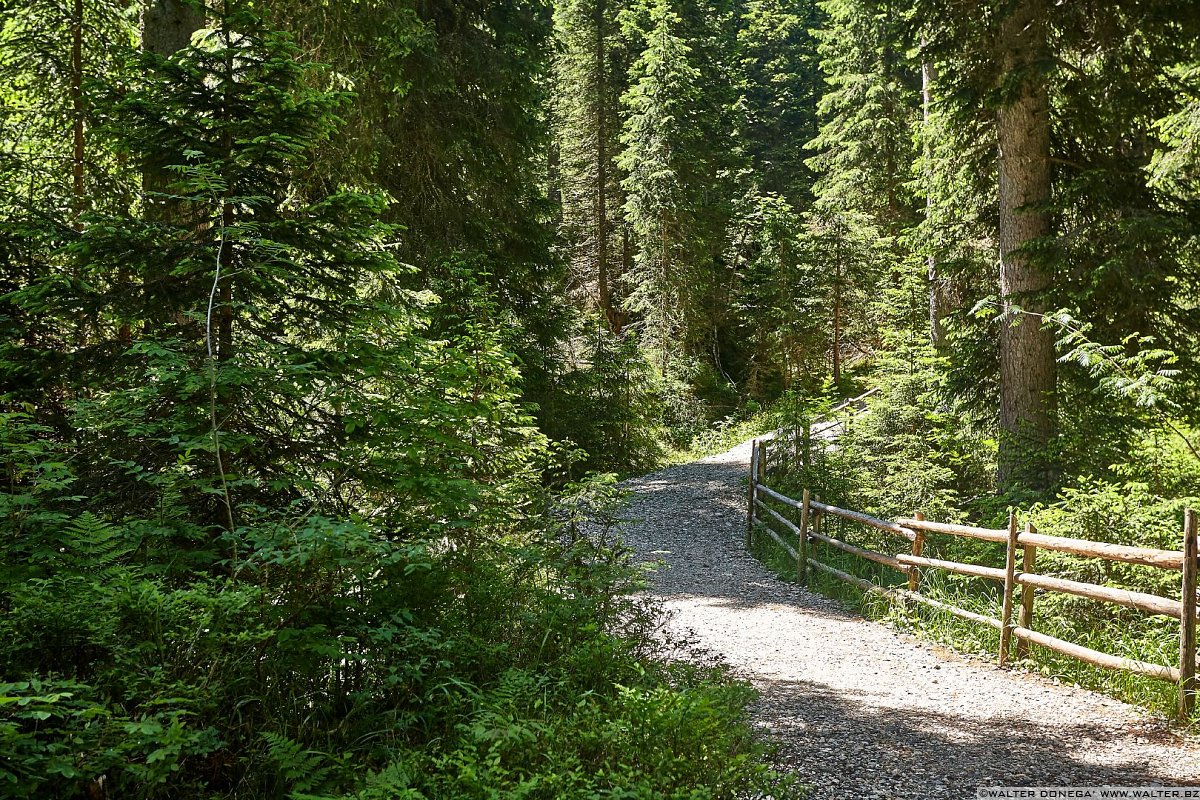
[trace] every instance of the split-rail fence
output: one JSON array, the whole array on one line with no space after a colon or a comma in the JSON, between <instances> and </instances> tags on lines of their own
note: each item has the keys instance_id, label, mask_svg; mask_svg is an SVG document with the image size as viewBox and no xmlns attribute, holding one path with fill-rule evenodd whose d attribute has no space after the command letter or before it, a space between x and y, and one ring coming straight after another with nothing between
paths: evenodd
<instances>
[{"instance_id":1,"label":"split-rail fence","mask_svg":"<svg viewBox=\"0 0 1200 800\"><path fill-rule=\"evenodd\" d=\"M1000 630L998 662L1007 666L1014 651L1019 659L1030 642L1097 667L1126 671L1177 684L1179 716L1186 717L1193 711L1197 686L1196 642L1198 549L1197 512L1189 508L1184 514L1181 550L1166 550L1038 534L1030 521L1019 527L1017 513L1011 512L1003 530L925 520L920 514L892 521L821 502L806 488L797 500L767 486L768 453L766 437L752 442L748 506L747 546L756 530L763 530L795 560L799 582L805 583L810 570L820 571L861 590L894 600L911 601ZM1110 603L1179 620L1179 661L1171 666L1110 654L1042 633L1033 628L1035 589ZM1178 599L1036 573L1036 554L1039 549L1146 566L1181 573L1181 587ZM919 593L921 569L934 569L991 580L1003 585L1000 619L974 612ZM928 535L963 537L1001 544L1005 547L1005 568L924 557L923 551ZM830 536L822 523L828 515L885 531L908 545L902 552L884 553L860 547ZM821 547L833 548L891 568L907 577L907 587L878 585L817 560ZM772 527L772 522L795 535L795 547ZM769 437L779 445L788 441L777 435ZM784 517L785 510L791 512L798 520Z\"/></svg>"}]
</instances>

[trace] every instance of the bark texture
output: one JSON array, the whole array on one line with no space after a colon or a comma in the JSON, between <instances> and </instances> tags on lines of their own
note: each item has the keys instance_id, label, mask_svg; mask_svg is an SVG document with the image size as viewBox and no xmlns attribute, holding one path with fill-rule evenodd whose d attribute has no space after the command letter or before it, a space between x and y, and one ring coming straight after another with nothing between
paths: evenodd
<instances>
[{"instance_id":1,"label":"bark texture","mask_svg":"<svg viewBox=\"0 0 1200 800\"><path fill-rule=\"evenodd\" d=\"M1043 450L1054 435L1056 368L1053 333L1043 327L1040 313L1046 310L1041 296L1052 280L1047 264L1030 254L1027 245L1050 234L1050 223L1045 207L1051 191L1049 101L1045 77L1036 69L1046 58L1046 11L1042 0L1021 0L1001 25L997 50L1001 67L1000 84L1004 97L998 111L1000 288L1004 312L1000 337L1000 424L999 479L1002 490L1017 487L1044 488L1053 478Z\"/></svg>"},{"instance_id":2,"label":"bark texture","mask_svg":"<svg viewBox=\"0 0 1200 800\"><path fill-rule=\"evenodd\" d=\"M597 0L594 11L595 38L594 51L596 78L596 99L594 111L594 122L596 130L596 183L595 202L597 291L598 304L608 323L610 330L617 332L621 327L614 308L609 273L610 223L608 217L608 166L609 154L606 146L608 137L606 100L608 95L606 9L604 0Z\"/></svg>"},{"instance_id":3,"label":"bark texture","mask_svg":"<svg viewBox=\"0 0 1200 800\"><path fill-rule=\"evenodd\" d=\"M153 0L144 10L142 22L142 45L145 50L163 56L168 56L188 46L193 33L203 27L204 17L202 6L189 3L184 0Z\"/></svg>"},{"instance_id":4,"label":"bark texture","mask_svg":"<svg viewBox=\"0 0 1200 800\"><path fill-rule=\"evenodd\" d=\"M83 0L74 0L72 13L71 32L71 73L70 92L72 103L72 136L73 142L72 175L74 218L74 227L78 230L82 230L82 223L80 217L86 206L85 171L85 121L86 111L83 93L83 61L82 48L84 7Z\"/></svg>"},{"instance_id":5,"label":"bark texture","mask_svg":"<svg viewBox=\"0 0 1200 800\"><path fill-rule=\"evenodd\" d=\"M935 348L941 349L945 343L945 333L942 321L951 308L949 281L939 273L936 256L929 254L926 259L929 300L929 317L931 342ZM930 159L932 146L929 130L932 100L932 86L936 79L936 68L930 61L923 61L921 70L922 82L922 123L926 133L924 146L926 159ZM926 164L926 219L931 218L933 207L933 181L930 173L931 167ZM922 39L922 47L926 47L926 41Z\"/></svg>"}]
</instances>

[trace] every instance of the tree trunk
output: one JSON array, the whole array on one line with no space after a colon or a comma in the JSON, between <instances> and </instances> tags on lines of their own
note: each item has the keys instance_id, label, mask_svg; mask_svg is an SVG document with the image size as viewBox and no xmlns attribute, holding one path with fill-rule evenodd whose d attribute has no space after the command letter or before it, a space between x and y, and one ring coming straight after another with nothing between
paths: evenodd
<instances>
[{"instance_id":1,"label":"tree trunk","mask_svg":"<svg viewBox=\"0 0 1200 800\"><path fill-rule=\"evenodd\" d=\"M205 21L202 3L192 4L184 0L153 0L145 8L142 15L142 47L147 52L166 57L189 45L193 33L202 27ZM169 222L181 219L185 212L179 203L162 198L169 188L173 177L164 163L150 163L143 166L142 181L145 218L156 221ZM147 330L154 326L150 318L182 325L184 318L176 300L168 294L165 298L151 298L146 295L146 287L155 276L144 276L142 308L149 312L144 324ZM183 154L177 154L176 164Z\"/></svg>"},{"instance_id":2,"label":"tree trunk","mask_svg":"<svg viewBox=\"0 0 1200 800\"><path fill-rule=\"evenodd\" d=\"M1046 264L1027 249L1029 244L1050 234L1050 221L1045 206L1050 197L1050 127L1047 85L1037 68L1046 56L1045 12L1041 0L1022 0L1001 25L998 52L1005 95L998 110L1000 289L1003 307L1000 340L1000 417L999 482L1002 490L1019 487L1045 489L1053 478L1045 449L1054 435L1056 367L1053 333L1043 327L1040 314L1045 309L1040 294L1050 286L1051 276Z\"/></svg>"},{"instance_id":3,"label":"tree trunk","mask_svg":"<svg viewBox=\"0 0 1200 800\"><path fill-rule=\"evenodd\" d=\"M154 0L145 9L142 21L142 45L145 50L163 56L168 56L188 46L193 33L203 27L204 21L203 7L198 3L194 4L181 0Z\"/></svg>"},{"instance_id":4,"label":"tree trunk","mask_svg":"<svg viewBox=\"0 0 1200 800\"><path fill-rule=\"evenodd\" d=\"M82 0L74 0L72 17L71 66L71 78L70 93L72 101L72 120L73 148L72 171L74 226L76 230L82 230L82 222L80 216L86 207L85 174L85 132L84 127L85 107L83 95L83 70L82 47L84 6Z\"/></svg>"},{"instance_id":5,"label":"tree trunk","mask_svg":"<svg viewBox=\"0 0 1200 800\"><path fill-rule=\"evenodd\" d=\"M594 10L594 45L595 95L594 100L596 136L595 234L596 240L597 296L599 307L607 322L610 331L616 332L620 329L613 305L609 269L608 173L607 129L608 93L605 13L607 8L604 0L596 0Z\"/></svg>"},{"instance_id":6,"label":"tree trunk","mask_svg":"<svg viewBox=\"0 0 1200 800\"><path fill-rule=\"evenodd\" d=\"M153 0L144 10L142 18L142 46L145 51L167 57L188 46L193 33L201 28L205 21L202 5L193 5L183 0ZM143 186L147 191L162 192L170 184L171 175L163 168L147 167L143 174ZM167 203L148 201L147 211L154 218L169 218L174 212Z\"/></svg>"},{"instance_id":7,"label":"tree trunk","mask_svg":"<svg viewBox=\"0 0 1200 800\"><path fill-rule=\"evenodd\" d=\"M82 52L84 11L83 0L74 0L72 7L71 29L70 82L69 90L72 107L72 225L75 231L82 232L84 228L82 217L87 205L85 178L85 105L83 93L83 56ZM77 347L84 347L87 342L87 321L85 312L81 310L77 313L75 338Z\"/></svg>"},{"instance_id":8,"label":"tree trunk","mask_svg":"<svg viewBox=\"0 0 1200 800\"><path fill-rule=\"evenodd\" d=\"M840 227L835 228L837 239L835 266L833 308L832 368L832 379L835 386L840 383L841 375L841 343L842 321L842 279L845 269L843 262L842 233Z\"/></svg>"},{"instance_id":9,"label":"tree trunk","mask_svg":"<svg viewBox=\"0 0 1200 800\"><path fill-rule=\"evenodd\" d=\"M939 275L936 256L931 253L926 258L927 277L929 296L929 321L931 342L934 347L939 349L943 347L945 342L945 333L942 321L947 312L947 303L945 279ZM932 96L932 85L936 78L936 68L928 61L923 61L921 70L922 82L922 122L925 136L924 153L926 160L926 223L931 219L933 204L933 194L931 170L932 145L930 139L930 123ZM927 44L922 37L922 48Z\"/></svg>"}]
</instances>

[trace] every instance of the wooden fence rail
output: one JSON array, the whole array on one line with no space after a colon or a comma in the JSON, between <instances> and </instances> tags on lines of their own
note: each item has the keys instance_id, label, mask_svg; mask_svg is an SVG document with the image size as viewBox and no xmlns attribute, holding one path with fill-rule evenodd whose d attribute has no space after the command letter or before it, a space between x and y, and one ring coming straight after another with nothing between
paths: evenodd
<instances>
[{"instance_id":1,"label":"wooden fence rail","mask_svg":"<svg viewBox=\"0 0 1200 800\"><path fill-rule=\"evenodd\" d=\"M778 442L790 441L794 457L803 464L808 464L811 459L812 448L815 434L818 442L827 442L836 436L832 433L840 428L842 433L846 432L855 418L868 410L866 400L880 391L877 386L856 397L846 400L807 422L803 427L790 431L782 429L765 434L758 440L765 442L771 440Z\"/></svg>"},{"instance_id":2,"label":"wooden fence rail","mask_svg":"<svg viewBox=\"0 0 1200 800\"><path fill-rule=\"evenodd\" d=\"M896 600L916 602L1000 630L999 664L1006 666L1015 647L1017 657L1025 655L1029 642L1098 667L1131 672L1178 684L1178 713L1185 718L1193 712L1196 693L1197 570L1200 563L1197 511L1185 511L1181 550L1173 551L1038 534L1029 522L1020 530L1016 513L1011 511L1006 529L993 529L924 520L921 515L890 521L818 501L806 488L798 501L767 486L767 440L755 440L752 445L748 506L747 546L758 529L764 531L796 561L798 578L803 584L812 568L868 592ZM1180 620L1178 665L1164 665L1113 655L1033 630L1035 590L1068 594ZM1182 573L1179 599L1036 573L1036 556L1038 549L1140 565ZM919 593L921 569L935 569L995 581L1003 586L1000 619L986 616ZM923 550L927 534L939 534L1004 544L1005 568L925 557ZM816 543L878 563L907 576L909 587L881 586L814 559ZM822 521L833 516L880 530L909 542L909 552L882 553L842 541L824 531ZM772 522L795 537L795 547L771 525ZM798 512L798 522L785 517L784 510Z\"/></svg>"}]
</instances>

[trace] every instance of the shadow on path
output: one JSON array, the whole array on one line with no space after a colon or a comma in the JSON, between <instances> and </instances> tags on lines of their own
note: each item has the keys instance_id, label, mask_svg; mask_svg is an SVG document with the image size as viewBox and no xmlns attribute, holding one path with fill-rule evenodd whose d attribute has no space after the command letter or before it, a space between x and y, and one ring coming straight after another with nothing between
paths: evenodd
<instances>
[{"instance_id":1,"label":"shadow on path","mask_svg":"<svg viewBox=\"0 0 1200 800\"><path fill-rule=\"evenodd\" d=\"M971 798L978 786L1200 786L1200 780L1183 781L1162 776L1143 759L1098 763L1090 759L1102 750L1135 737L1161 737L1161 732L1150 724L1142 731L1106 726L1087 720L1049 730L1044 726L1018 716L972 718L951 714L875 707L857 702L823 684L781 680L758 680L763 705L770 704L770 730L780 744L780 764L812 784L811 800L871 796L872 777L877 777L882 797Z\"/></svg>"},{"instance_id":2,"label":"shadow on path","mask_svg":"<svg viewBox=\"0 0 1200 800\"><path fill-rule=\"evenodd\" d=\"M748 447L744 445L718 457L673 467L625 483L633 493L624 534L642 561L662 561L650 589L673 613L677 632L692 631L699 646L720 654L761 690L754 718L780 745L781 765L813 784L812 798L974 798L977 786L1200 786L1200 750L1172 734L1164 722L1100 695L936 652L847 610L835 601L778 579L744 549Z\"/></svg>"}]
</instances>

